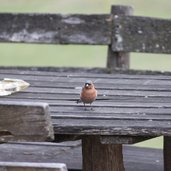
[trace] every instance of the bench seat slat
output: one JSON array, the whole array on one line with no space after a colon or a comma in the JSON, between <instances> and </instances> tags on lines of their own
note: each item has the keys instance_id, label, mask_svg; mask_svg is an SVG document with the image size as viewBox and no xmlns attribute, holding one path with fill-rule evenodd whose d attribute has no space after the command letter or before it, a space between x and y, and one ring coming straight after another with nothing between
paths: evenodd
<instances>
[{"instance_id":1,"label":"bench seat slat","mask_svg":"<svg viewBox=\"0 0 171 171\"><path fill-rule=\"evenodd\" d=\"M27 162L0 162L0 171L67 171L66 165L61 163L37 163L29 162L31 163Z\"/></svg>"},{"instance_id":2,"label":"bench seat slat","mask_svg":"<svg viewBox=\"0 0 171 171\"><path fill-rule=\"evenodd\" d=\"M0 147L0 161L21 162L33 162L42 163L40 162L47 163L66 163L68 170L81 170L82 166L82 162L81 147L80 142L75 141L77 142L53 143L45 143L41 144L37 143L18 143L20 144L15 143L1 144ZM163 163L162 150L145 148L128 146L124 146L124 157L125 167L127 171L162 171L163 169Z\"/></svg>"}]
</instances>

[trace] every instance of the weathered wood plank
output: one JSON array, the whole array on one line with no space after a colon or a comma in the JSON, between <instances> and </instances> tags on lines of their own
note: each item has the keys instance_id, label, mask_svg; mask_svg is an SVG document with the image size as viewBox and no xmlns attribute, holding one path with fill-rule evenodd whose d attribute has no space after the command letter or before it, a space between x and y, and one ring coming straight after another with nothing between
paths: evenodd
<instances>
[{"instance_id":1,"label":"weathered wood plank","mask_svg":"<svg viewBox=\"0 0 171 171\"><path fill-rule=\"evenodd\" d=\"M165 120L165 117L171 113L170 108L169 109L165 108L161 109L157 108L138 108L130 107L120 108L112 107L114 108L104 107L103 106L99 107L93 106L93 111L89 111L89 109L87 106L87 113L94 114L98 113L103 116L104 113L105 115L109 114L113 115L117 114L123 117L123 120L126 116L127 118L129 114L133 116L134 116L137 114L137 117L139 117L140 120L141 116L143 120L143 116L144 114L144 118L148 118L148 114L152 116L155 120L157 116L155 115L163 115L163 120ZM68 107L66 105L64 110L64 106L54 107L52 105L51 110L52 116L56 115L54 114L61 116L62 113L67 114L64 116L69 115L69 112L66 112L67 111L71 111L70 113L73 114L77 114L77 117L80 113L84 114L85 113L83 105L82 106ZM151 120L150 117L149 120Z\"/></svg>"},{"instance_id":2,"label":"weathered wood plank","mask_svg":"<svg viewBox=\"0 0 171 171\"><path fill-rule=\"evenodd\" d=\"M69 142L65 143L40 143L42 144L36 143L13 143L1 144L0 147L0 161L21 162L27 162L48 163L59 163L63 162L67 164L68 170L81 170L82 168L82 162L81 145L78 143ZM162 150L156 149L143 148L128 146L124 146L123 151L125 166L126 171L163 171L163 163Z\"/></svg>"},{"instance_id":3,"label":"weathered wood plank","mask_svg":"<svg viewBox=\"0 0 171 171\"><path fill-rule=\"evenodd\" d=\"M111 15L70 15L48 14L0 14L0 41L5 42L17 42L40 43L57 43L64 44L68 43L95 44L110 44L111 42L112 19ZM114 21L114 36L112 46L113 51L134 51L145 52L166 53L170 53L170 36L171 24L170 20L158 19L146 17L122 16L115 16Z\"/></svg>"},{"instance_id":4,"label":"weathered wood plank","mask_svg":"<svg viewBox=\"0 0 171 171\"><path fill-rule=\"evenodd\" d=\"M0 162L0 171L67 171L66 165L61 163L35 163L31 162L33 163L25 162Z\"/></svg>"},{"instance_id":5,"label":"weathered wood plank","mask_svg":"<svg viewBox=\"0 0 171 171\"><path fill-rule=\"evenodd\" d=\"M133 144L144 141L155 137L146 137L140 136L142 137L135 136L137 137L129 136L121 136L123 137L117 136L100 136L100 142L103 144Z\"/></svg>"},{"instance_id":6,"label":"weathered wood plank","mask_svg":"<svg viewBox=\"0 0 171 171\"><path fill-rule=\"evenodd\" d=\"M23 92L20 92L7 97L2 97L3 100L20 101L44 102L49 103L52 120L55 127L55 134L58 135L65 132L67 134L73 134L77 136L84 134L89 135L94 134L113 135L117 132L122 135L147 136L156 136L163 135L170 136L171 120L170 116L171 110L170 99L171 101L170 88L170 74L162 75L161 72L158 76L151 74L140 74L140 79L136 73L135 75L123 73L121 74L117 73L117 75L105 74L100 77L100 74L95 74L89 73L90 78L98 78L96 84L99 94L98 99L93 104L93 110L89 110L89 108L85 111L82 104L76 104L75 102L79 97L80 90L76 89L78 82L78 86L82 86L82 82L84 82L86 78L85 73L77 73L73 74L66 72L61 75L57 71L57 75L55 77L55 72L47 73L39 71L35 77L33 71L30 72L26 69L26 75L24 75L25 71L23 70L23 74L18 74L19 69L13 76L31 81L31 86ZM11 75L7 72L3 70L6 76ZM71 129L74 124L75 128ZM119 78L120 74L122 78Z\"/></svg>"},{"instance_id":7,"label":"weathered wood plank","mask_svg":"<svg viewBox=\"0 0 171 171\"><path fill-rule=\"evenodd\" d=\"M171 20L167 19L157 19L148 17L130 16L118 16L116 15L114 19L114 33L112 47L113 51L136 52L142 52L163 53L171 53L171 38L170 40L171 34Z\"/></svg>"},{"instance_id":8,"label":"weathered wood plank","mask_svg":"<svg viewBox=\"0 0 171 171\"><path fill-rule=\"evenodd\" d=\"M71 15L49 14L20 14L0 13L0 42L16 42L39 43L65 44L71 43L74 44L111 44L111 23L112 19L110 15Z\"/></svg>"},{"instance_id":9,"label":"weathered wood plank","mask_svg":"<svg viewBox=\"0 0 171 171\"><path fill-rule=\"evenodd\" d=\"M40 43L49 43L66 44L70 43L79 44L111 44L112 24L112 15L71 15L49 14L0 14L0 41L5 42L17 42ZM146 17L124 16L115 16L114 21L114 36L112 46L113 51L118 51L122 52L128 51L145 52L166 53L170 53L170 36L171 24L170 20L158 19Z\"/></svg>"},{"instance_id":10,"label":"weathered wood plank","mask_svg":"<svg viewBox=\"0 0 171 171\"><path fill-rule=\"evenodd\" d=\"M68 82L69 85L75 85L74 88L81 87L82 87L85 81L85 80L90 79L95 82L95 85L103 85L103 89L108 89L104 87L106 86L104 85L110 86L108 85L109 83L112 88L112 85L115 86L119 84L121 84L121 86L125 85L134 84L134 86L137 85L147 86L152 85L156 87L156 86L161 85L166 86L170 86L171 84L170 77L166 77L160 78L162 77L156 77L152 78L152 75L144 77L144 78L140 76L140 78L135 77L127 75L127 76L120 75L121 76L119 79L119 75L116 76L115 77L105 78L105 76L101 76L100 78L100 74L97 74L93 76L89 76L92 74L90 73L86 75L79 74L81 75L79 76L71 76L67 75L62 77L56 76L45 76L41 75L41 76L32 75L6 74L2 74L0 75L0 79L7 78L18 78L23 79L29 82L31 82L30 81L34 83L39 82L44 82L47 86L47 81L49 84L53 82L57 86L56 84L58 83L60 84L66 82ZM135 81L136 79L136 83ZM105 80L105 84L104 82Z\"/></svg>"},{"instance_id":11,"label":"weathered wood plank","mask_svg":"<svg viewBox=\"0 0 171 171\"><path fill-rule=\"evenodd\" d=\"M40 102L49 103L50 107L50 109L51 117L55 119L56 118L73 118L82 119L86 118L97 119L103 119L101 118L108 119L112 118L115 119L119 119L121 114L123 120L126 119L132 119L137 120L135 119L142 120L154 120L159 121L159 120L163 121L170 120L170 113L171 108L166 106L161 107L157 107L158 104L160 105L162 104L157 103L153 105L153 103L150 107L150 103L146 108L145 104L138 107L134 107L133 105L140 105L141 103L140 104L136 103L130 103L130 107L128 103L124 105L124 102L119 102L123 104L122 106L118 105L117 107L117 103L116 101L116 105L111 106L107 105L105 107L105 103L101 103L97 104L96 101L93 105L93 109L94 110L90 111L88 106L87 109L85 111L83 105L78 105L74 102L61 101L57 103L56 99L54 103L53 103L46 100L31 99L29 100L27 99L28 102L35 102L39 101ZM19 101L26 101L26 99L22 99ZM17 99L13 99L14 102ZM106 115L101 115L104 114Z\"/></svg>"},{"instance_id":12,"label":"weathered wood plank","mask_svg":"<svg viewBox=\"0 0 171 171\"><path fill-rule=\"evenodd\" d=\"M16 94L12 95L9 97L0 97L4 100L16 101L25 101L36 102L36 101L48 103L51 105L56 104L55 101L60 101L67 104L67 102L73 102L74 106L75 104L75 103L78 99L78 94L73 95L71 94L57 94L39 93L40 94L32 93L25 93L21 92L20 94ZM116 101L117 102L130 102L134 103L135 102L144 103L144 101L147 103L160 103L161 101L161 104L166 103L171 100L171 97L167 97L165 96L161 97L157 96L158 97L152 96L147 97L139 96L133 96L115 95L115 97L100 98L100 94L97 99L97 100L92 104L96 106L96 104L99 105L103 106L103 102L113 102L114 105ZM78 105L76 106L82 106L80 105L82 104Z\"/></svg>"},{"instance_id":13,"label":"weathered wood plank","mask_svg":"<svg viewBox=\"0 0 171 171\"><path fill-rule=\"evenodd\" d=\"M130 119L137 121L137 120L142 121L149 121L150 119L151 123L153 121L166 121L170 122L171 121L170 114L171 113L167 113L163 114L163 118L159 113L153 114L156 112L152 113L144 113L144 115L140 116L139 115L141 114L136 113L136 110L135 113L116 113L106 113L104 112L105 116L103 118L102 114L103 110L102 112L84 112L84 111L80 113L79 115L80 111L75 112L77 111L66 112L62 111L59 110L59 114L51 112L53 113L51 115L52 119L65 119L63 118L70 119L88 119L86 118L93 119L98 119L103 120L101 119L108 120L113 119L118 121L119 123L120 119L125 120L132 120ZM121 119L120 116L120 115L124 115ZM88 106L87 109L88 111ZM94 110L96 110L95 108Z\"/></svg>"},{"instance_id":14,"label":"weathered wood plank","mask_svg":"<svg viewBox=\"0 0 171 171\"><path fill-rule=\"evenodd\" d=\"M63 75L64 74L70 73L71 74L84 74L88 73L95 74L107 74L109 77L116 74L123 74L137 76L146 75L163 76L169 76L170 74L170 72L164 71L166 72L161 71L143 70L138 70L128 69L130 70L115 69L97 68L98 67L94 68L78 67L52 67L54 66L46 67L42 66L44 67L38 66L40 67L32 66L0 66L0 70L5 70L5 71L9 70L25 72L41 72L43 75L45 72L49 73L53 73L55 72Z\"/></svg>"},{"instance_id":15,"label":"weathered wood plank","mask_svg":"<svg viewBox=\"0 0 171 171\"><path fill-rule=\"evenodd\" d=\"M90 111L88 106L87 109L85 111L83 105L78 105L74 102L67 103L67 101L62 101L58 103L57 102L51 103L49 103L50 105L50 109L51 117L55 119L56 118L72 118L83 119L85 118L100 119L104 117L104 119L108 119L112 118L115 119L119 119L121 114L124 121L124 119L153 120L166 120L170 120L170 113L171 108L166 106L161 107L157 107L156 103L156 107L151 105L151 106L146 107L145 104L140 107L135 107L132 105L138 105L138 102L137 104L133 102L130 106L128 105L124 105L124 102L120 102L123 103L123 106L118 106L113 105L113 107L108 105L109 106L105 106L104 103L99 103L101 104L96 105L96 101L93 105L93 109L94 110ZM26 101L31 102L38 102L36 101L43 102L47 102L47 103L50 101L42 100L31 99ZM16 102L16 99L12 100ZM19 100L23 102L23 99ZM101 115L104 114L106 115Z\"/></svg>"},{"instance_id":16,"label":"weathered wood plank","mask_svg":"<svg viewBox=\"0 0 171 171\"><path fill-rule=\"evenodd\" d=\"M24 102L23 102L22 102L0 101L0 125L1 129L7 130L11 135L12 136L3 136L4 140L12 140L37 141L52 141L54 137L54 134L51 121L50 119L50 115L48 105L45 103Z\"/></svg>"},{"instance_id":17,"label":"weathered wood plank","mask_svg":"<svg viewBox=\"0 0 171 171\"><path fill-rule=\"evenodd\" d=\"M83 68L70 68L56 67L58 68L52 67L4 67L0 66L0 75L17 76L23 75L27 76L42 76L47 77L52 76L57 77L80 78L84 77L89 78L96 78L111 79L111 78L115 79L119 78L126 79L149 79L149 78L153 80L171 80L171 77L170 72L151 71L135 70L130 70L132 69L126 70L111 70L111 72L109 72L109 70L101 68L93 68L89 69Z\"/></svg>"},{"instance_id":18,"label":"weathered wood plank","mask_svg":"<svg viewBox=\"0 0 171 171\"><path fill-rule=\"evenodd\" d=\"M158 89L158 91L147 91L129 90L131 91L125 90L98 90L99 97L106 99L109 97L109 99L110 101L110 97L119 96L129 96L142 97L146 98L153 97L171 97L171 92L169 91L161 91L161 93ZM49 94L63 95L61 94L68 95L78 95L74 97L80 98L79 97L80 93L80 90L75 89L71 89L55 88L35 88L29 87L28 89L24 90L25 95L26 94L31 93L35 93L39 94L40 93L47 94L51 95Z\"/></svg>"},{"instance_id":19,"label":"weathered wood plank","mask_svg":"<svg viewBox=\"0 0 171 171\"><path fill-rule=\"evenodd\" d=\"M101 83L95 84L96 88L98 91L98 100L112 100L117 99L117 95L121 95L131 96L129 97L134 96L135 93L131 95L127 93L125 93L125 91L130 92L136 91L136 93L138 98L138 91L141 97L142 95L143 91L146 96L142 96L145 98L149 98L153 96L155 91L156 92L156 96L162 96L167 93L169 94L171 90L171 86L170 85L162 84L165 82L160 82L162 83L157 85L155 85L151 84L151 85L129 84L114 84L110 83L105 85L106 84ZM61 90L68 90L62 94L67 98L68 95L68 100L73 98L79 98L78 94L79 95L81 91L82 86L77 86L82 84L72 83L65 84L60 82L52 85L51 83L38 81L34 82L35 81L29 81L30 85L31 85L29 89L27 90L22 91L22 94L18 95L18 93L10 97L14 98L13 97L17 98L18 97L22 98L26 97L27 98L37 96L34 94L36 90L37 94L38 92L37 98L41 97L42 95L42 99L46 99L50 98L53 99L53 97L59 98L61 93L58 93L60 89ZM46 90L51 89L51 92L50 92ZM115 95L112 99L111 95ZM170 97L168 96L164 96L168 98ZM150 95L148 97L147 93L148 94ZM58 96L54 95L58 94ZM29 82L26 80L25 80L25 81ZM71 94L72 91L73 94ZM25 95L28 94L28 96Z\"/></svg>"},{"instance_id":20,"label":"weathered wood plank","mask_svg":"<svg viewBox=\"0 0 171 171\"><path fill-rule=\"evenodd\" d=\"M148 84L140 85L142 84L138 84L123 84L115 83L117 84L107 83L109 84L101 83L95 83L96 89L101 90L129 90L127 91L134 90L139 90L144 91L142 90L149 91L169 91L171 90L171 86L166 84L162 84L165 82L161 81L161 82L162 83L157 85L149 82L151 82L150 79ZM52 84L48 82L38 81L36 81L24 80L30 83L32 88L34 87L38 89L39 88L58 88L73 89L77 89L79 93L82 87L80 86L84 84L82 83L76 82L78 83L73 82L71 83L65 84L61 82L60 82L53 84ZM157 81L160 82L160 81L161 80Z\"/></svg>"},{"instance_id":21,"label":"weathered wood plank","mask_svg":"<svg viewBox=\"0 0 171 171\"><path fill-rule=\"evenodd\" d=\"M150 120L146 121L140 120L118 120L113 119L109 120L103 119L104 120L96 119L70 119L64 118L66 119L53 119L54 130L56 134L85 135L117 135L122 136L120 135L135 136L161 136L159 135L171 136L170 128L171 126L171 122L169 121L154 121Z\"/></svg>"},{"instance_id":22,"label":"weathered wood plank","mask_svg":"<svg viewBox=\"0 0 171 171\"><path fill-rule=\"evenodd\" d=\"M52 165L56 163L66 163L69 170L70 169L81 170L82 166L82 161L81 146L80 142L67 142L65 143L8 143L0 145L0 161L9 162L28 162L30 163L35 162L39 164L40 163L52 163Z\"/></svg>"}]
</instances>

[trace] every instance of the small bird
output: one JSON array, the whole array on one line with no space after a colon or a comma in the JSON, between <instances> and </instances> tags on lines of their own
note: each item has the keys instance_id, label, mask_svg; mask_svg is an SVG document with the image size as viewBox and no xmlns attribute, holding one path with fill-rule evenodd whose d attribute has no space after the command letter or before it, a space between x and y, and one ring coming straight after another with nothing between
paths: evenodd
<instances>
[{"instance_id":1,"label":"small bird","mask_svg":"<svg viewBox=\"0 0 171 171\"><path fill-rule=\"evenodd\" d=\"M90 104L91 107L92 102L96 100L97 95L97 91L94 86L93 82L91 80L87 80L84 85L81 92L80 97L80 98L77 102L77 103L82 102L83 102L85 108L85 104Z\"/></svg>"}]
</instances>

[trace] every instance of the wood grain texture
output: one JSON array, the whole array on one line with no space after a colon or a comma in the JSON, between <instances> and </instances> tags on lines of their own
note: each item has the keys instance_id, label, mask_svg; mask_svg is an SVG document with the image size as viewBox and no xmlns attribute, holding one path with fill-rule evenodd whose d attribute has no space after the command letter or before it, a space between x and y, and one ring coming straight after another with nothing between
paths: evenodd
<instances>
[{"instance_id":1,"label":"wood grain texture","mask_svg":"<svg viewBox=\"0 0 171 171\"><path fill-rule=\"evenodd\" d=\"M37 163L21 162L0 162L0 171L67 171L66 165L61 163Z\"/></svg>"},{"instance_id":2,"label":"wood grain texture","mask_svg":"<svg viewBox=\"0 0 171 171\"><path fill-rule=\"evenodd\" d=\"M124 171L123 157L122 154L122 145L106 144L102 144L101 145L99 136L93 136L89 137L84 137L82 140L82 144L83 162L83 171L102 171L106 170L113 171Z\"/></svg>"},{"instance_id":3,"label":"wood grain texture","mask_svg":"<svg viewBox=\"0 0 171 171\"><path fill-rule=\"evenodd\" d=\"M116 136L120 135L125 136L125 135L130 136L154 137L162 135L169 136L171 135L170 131L171 127L171 115L170 117L171 109L171 77L169 73L160 73L144 72L140 73L140 72L129 73L117 72L113 74L106 74L103 70L99 70L99 73L95 73L87 71L80 72L79 68L77 73L76 69L71 72L60 72L61 69L55 71L47 68L42 70L38 68L31 69L7 68L2 68L0 71L0 78L8 77L11 78L19 78L28 81L31 85L29 88L23 91L7 97L1 97L5 101L26 101L35 103L38 102L48 103L53 124L55 133L57 135L63 134L67 135L80 137L83 135L105 135ZM98 98L93 104L93 110L86 109L85 111L82 104L75 104L76 101L79 97L80 91L77 87L81 87L87 79L93 80L98 91Z\"/></svg>"},{"instance_id":4,"label":"wood grain texture","mask_svg":"<svg viewBox=\"0 0 171 171\"><path fill-rule=\"evenodd\" d=\"M20 14L0 13L0 42L16 42L35 43L58 44L85 44L106 45L110 45L110 49L109 56L113 55L112 51L117 52L115 55L119 58L117 65L126 67L126 63L124 62L124 58L127 58L127 54L124 52L141 52L164 53L171 53L170 43L171 24L171 20L163 19L159 19L147 17L129 16L123 16L123 11L129 15L132 11L130 7L116 7L113 12L114 16L110 14L87 15L79 14L72 15L52 14ZM108 66L111 64L108 62Z\"/></svg>"},{"instance_id":5,"label":"wood grain texture","mask_svg":"<svg viewBox=\"0 0 171 171\"><path fill-rule=\"evenodd\" d=\"M36 43L69 44L111 44L111 15L72 15L50 14L16 14L0 13L0 42L19 42Z\"/></svg>"},{"instance_id":6,"label":"wood grain texture","mask_svg":"<svg viewBox=\"0 0 171 171\"><path fill-rule=\"evenodd\" d=\"M120 16L116 15L114 21L114 33L112 47L113 51L137 52L141 52L162 53L171 53L171 46L170 48L171 41L170 36L171 38L171 20L167 19L157 19L148 17L130 16Z\"/></svg>"},{"instance_id":7,"label":"wood grain texture","mask_svg":"<svg viewBox=\"0 0 171 171\"><path fill-rule=\"evenodd\" d=\"M100 136L100 142L103 144L133 144L147 140L152 138L154 137L141 137L135 136L137 137L125 136L121 136L123 137L117 136Z\"/></svg>"},{"instance_id":8,"label":"wood grain texture","mask_svg":"<svg viewBox=\"0 0 171 171\"><path fill-rule=\"evenodd\" d=\"M10 133L9 135L4 134L2 137L5 141L11 140L24 141L52 141L54 137L54 134L51 121L50 119L49 108L47 104L48 103L41 103L23 102L2 101L2 99L1 98L0 105L0 127Z\"/></svg>"},{"instance_id":9,"label":"wood grain texture","mask_svg":"<svg viewBox=\"0 0 171 171\"><path fill-rule=\"evenodd\" d=\"M107 62L107 68L114 68L112 69L117 68L121 68L128 69L129 67L130 62L129 57L129 53L113 51L112 46L112 45L111 43L108 47ZM115 6L113 5L111 8L111 13L113 16L114 17L116 15L122 16L127 15L132 15L133 13L133 8L130 6L117 6L119 5ZM114 28L112 28L112 35L113 37L115 33L114 30L113 32ZM113 19L113 23L115 22Z\"/></svg>"},{"instance_id":10,"label":"wood grain texture","mask_svg":"<svg viewBox=\"0 0 171 171\"><path fill-rule=\"evenodd\" d=\"M82 169L82 153L81 146L80 142L75 142L71 141L73 142L57 143L13 143L1 144L0 147L0 161L17 162L26 162L49 163L62 163L60 162L66 163L68 170L81 171ZM124 146L123 148L123 152L125 168L126 171L163 171L163 153L161 149L153 149L131 146Z\"/></svg>"}]
</instances>

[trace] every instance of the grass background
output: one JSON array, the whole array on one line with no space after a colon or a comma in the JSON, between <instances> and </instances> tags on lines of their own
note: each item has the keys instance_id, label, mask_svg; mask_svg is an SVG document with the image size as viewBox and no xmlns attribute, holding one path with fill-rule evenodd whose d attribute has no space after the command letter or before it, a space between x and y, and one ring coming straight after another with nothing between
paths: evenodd
<instances>
[{"instance_id":1,"label":"grass background","mask_svg":"<svg viewBox=\"0 0 171 171\"><path fill-rule=\"evenodd\" d=\"M106 67L107 46L93 46L69 45L65 46L57 45L33 45L29 44L25 45L21 44L16 44L0 43L0 61L1 66L34 66L69 66L100 67ZM87 14L98 13L110 13L110 8L112 4L115 5L119 4L124 5L129 5L133 6L134 10L134 15L138 15L154 17L161 18L171 18L171 1L169 0L129 0L29 0L0 0L0 12L6 12L29 13L33 12L44 13L83 13ZM152 70L171 71L171 55L131 53L131 61L130 65L132 69L145 69ZM162 148L162 137L156 139L144 142L136 145L143 146L154 147L158 148Z\"/></svg>"}]
</instances>

